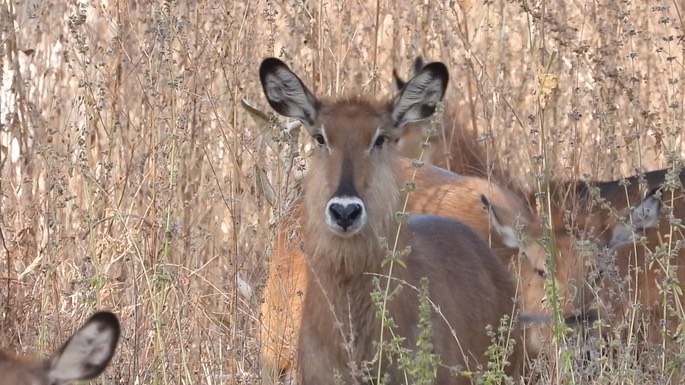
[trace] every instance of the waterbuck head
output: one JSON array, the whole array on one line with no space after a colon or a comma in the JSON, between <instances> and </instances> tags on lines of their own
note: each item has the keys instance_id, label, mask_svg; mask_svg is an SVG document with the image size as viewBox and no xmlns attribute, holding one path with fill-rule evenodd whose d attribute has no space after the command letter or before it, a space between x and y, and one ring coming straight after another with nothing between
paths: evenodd
<instances>
[{"instance_id":1,"label":"waterbuck head","mask_svg":"<svg viewBox=\"0 0 685 385\"><path fill-rule=\"evenodd\" d=\"M427 64L406 84L398 95L389 101L379 102L356 97L333 100L318 99L282 61L269 57L260 65L260 78L266 98L273 109L280 114L300 120L310 135L319 145L311 159L310 171L304 181L305 207L305 232L318 239L321 247L325 245L327 251L343 245L344 241L354 238L356 244L365 243L364 247L372 247L366 240L377 245L379 236L387 237L388 227L392 225L402 183L400 169L394 158L398 156L394 146L407 124L429 118L434 112L438 102L443 98L448 81L448 71L444 64L438 62Z\"/></svg>"}]
</instances>

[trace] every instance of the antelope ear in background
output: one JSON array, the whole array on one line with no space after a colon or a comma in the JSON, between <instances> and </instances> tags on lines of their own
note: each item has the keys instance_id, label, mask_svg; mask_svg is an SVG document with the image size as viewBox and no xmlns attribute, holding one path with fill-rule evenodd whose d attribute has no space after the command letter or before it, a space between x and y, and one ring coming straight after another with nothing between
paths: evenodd
<instances>
[{"instance_id":1,"label":"antelope ear in background","mask_svg":"<svg viewBox=\"0 0 685 385\"><path fill-rule=\"evenodd\" d=\"M618 223L614 228L612 232L612 237L608 247L616 247L633 241L633 235L636 230L652 228L656 227L658 220L661 207L661 202L657 197L657 191L655 190L646 197L631 213L625 223Z\"/></svg>"},{"instance_id":2,"label":"antelope ear in background","mask_svg":"<svg viewBox=\"0 0 685 385\"><path fill-rule=\"evenodd\" d=\"M520 239L517 235L514 227L515 223L511 223L514 221L513 215L507 210L501 207L494 205L487 199L485 195L481 195L481 200L484 206L484 209L488 211L492 227L500 237L504 245L512 249L519 249L521 245Z\"/></svg>"},{"instance_id":3,"label":"antelope ear in background","mask_svg":"<svg viewBox=\"0 0 685 385\"><path fill-rule=\"evenodd\" d=\"M447 68L442 62L434 62L426 65L413 77L408 81L394 101L392 105L391 114L393 125L398 129L402 129L406 124L430 118L434 113L438 103L443 99L449 79L449 73Z\"/></svg>"},{"instance_id":4,"label":"antelope ear in background","mask_svg":"<svg viewBox=\"0 0 685 385\"><path fill-rule=\"evenodd\" d=\"M393 69L393 85L396 92L401 91L407 83L404 79L400 77L396 69ZM426 64L421 54L414 59L412 66L412 76L416 75Z\"/></svg>"}]
</instances>

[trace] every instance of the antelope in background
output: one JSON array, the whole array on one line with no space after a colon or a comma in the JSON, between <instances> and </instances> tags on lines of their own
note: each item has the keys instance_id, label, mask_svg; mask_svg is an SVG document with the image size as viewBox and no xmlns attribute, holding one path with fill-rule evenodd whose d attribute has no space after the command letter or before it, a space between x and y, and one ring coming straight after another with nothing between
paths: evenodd
<instances>
[{"instance_id":1,"label":"antelope in background","mask_svg":"<svg viewBox=\"0 0 685 385\"><path fill-rule=\"evenodd\" d=\"M615 269L606 268L602 278L601 303L607 305L606 314L610 325L618 325L628 321L634 316L636 320L632 338L636 335L651 343L660 345L663 341L662 330L668 334L674 332L685 315L685 302L680 298L685 281L685 250L683 246L683 236L679 231L669 234L654 228L648 228L637 232L637 235L646 237L643 242L627 242L613 246ZM681 291L672 292L664 299L664 292L672 282L677 284ZM668 224L662 219L662 228L668 228ZM634 308L634 304L639 304L639 308Z\"/></svg>"},{"instance_id":2,"label":"antelope in background","mask_svg":"<svg viewBox=\"0 0 685 385\"><path fill-rule=\"evenodd\" d=\"M625 215L633 205L640 204L645 198L653 195L658 191L661 200L675 218L685 218L685 191L682 186L685 181L685 170L678 171L666 168L635 175L624 179L609 181L551 181L550 186L551 218L554 229L562 229L566 227L576 228L586 231L592 231L600 245L606 246L617 243L612 238L616 226L621 224ZM535 202L535 194L531 193L528 197L529 202Z\"/></svg>"},{"instance_id":3,"label":"antelope in background","mask_svg":"<svg viewBox=\"0 0 685 385\"><path fill-rule=\"evenodd\" d=\"M483 325L498 325L504 316L513 314L515 290L511 275L480 238L468 226L451 219L427 215L411 215L405 227L396 222L395 213L399 208L403 179L399 157L389 143L398 138L406 124L429 118L442 98L448 81L448 71L442 63L430 63L410 80L397 98L384 104L354 98L331 101L317 99L290 69L277 58L264 60L260 68L260 78L269 104L280 114L300 120L311 135L320 145L312 157L310 169L303 180L302 233L305 257L313 276L308 282L298 346L298 354L303 384L329 383L337 372L345 379L352 379L349 364L372 360L374 355L372 342L378 339L374 305L369 295L373 289L372 275L390 273L380 265L388 253L378 240L387 239L389 244L399 235L401 245L411 245L411 251L404 261L406 268L395 268L392 278L418 288L421 277L430 278L429 298L440 308L445 320L433 313L433 347L443 362L437 371L437 383L470 383L470 378L451 376L447 367L457 365L473 369L486 363L485 350L491 344ZM418 309L402 305L417 302L416 292L405 287L389 304L389 312L397 325L397 334L407 338L405 346L412 347L418 336ZM517 342L506 372L515 376L521 363L520 338L515 327L510 331ZM345 326L349 321L353 340L348 340L338 326L342 322ZM401 375L397 367L391 366L390 373L396 382ZM452 338L451 327L457 339Z\"/></svg>"},{"instance_id":4,"label":"antelope in background","mask_svg":"<svg viewBox=\"0 0 685 385\"><path fill-rule=\"evenodd\" d=\"M454 176L462 182L450 184L449 178L439 178L439 183L429 177L439 174L425 167L416 170L417 189L410 197L408 212L450 216L463 221L474 228L483 237L490 240L495 253L512 263L518 259L507 259L518 246L528 258L519 259L521 266L509 265L518 277L523 309L541 312L545 295L545 278L549 276L544 249L534 241L544 236L539 221L529 210L517 209L518 205L500 201L492 207L510 220L506 226L483 215L476 198L478 191L489 196L499 186L491 185L470 191L471 198L465 200L464 193L467 178ZM301 243L297 229L299 204L294 204L291 214L278 227L262 308L263 378L273 377L282 371L291 374L294 370L294 344L301 314L301 304L307 275ZM641 186L637 177L627 178L630 183L626 188L618 181L596 182L600 195L620 208L612 213L589 206L591 182L552 182L552 213L555 237L553 250L556 256L554 271L557 290L565 288L573 289L560 296L565 300L561 310L568 315L570 304L574 299L570 292L578 288L587 273L584 265L588 263L576 249L575 240L577 234L568 232L565 211L570 202L585 209L575 222L593 222L586 228L608 233L616 223L616 211L620 212L639 199ZM548 330L541 330L529 329L526 342L529 357L536 357ZM530 218L524 224L523 238L517 246L511 236L515 224L511 219L511 213ZM487 159L482 155L464 158L472 165L461 166L462 172L483 175L488 173L478 159ZM404 155L414 155L404 138L421 132L421 124L409 124L398 144ZM653 188L661 186L667 170L659 170L645 174L648 185ZM673 202L682 202L682 195L675 194ZM470 153L483 150L472 146L466 150ZM405 167L407 180L414 168ZM577 306L580 310L586 306L585 299ZM572 199L566 199L569 190L574 194ZM529 194L529 201L535 201L535 194ZM454 204L461 201L470 203L459 206ZM502 236L502 232L510 234L506 240ZM403 82L395 73L395 81ZM475 143L475 134L472 140L468 145ZM490 226L498 233L493 235ZM501 179L505 183L512 179ZM629 197L626 201L626 189ZM608 240L602 240L605 246ZM396 88L403 88L403 83Z\"/></svg>"},{"instance_id":5,"label":"antelope in background","mask_svg":"<svg viewBox=\"0 0 685 385\"><path fill-rule=\"evenodd\" d=\"M610 260L600 261L602 269L597 292L601 314L611 327L602 334L611 334L616 327L625 323L634 325L633 329L620 334L631 334L631 340L642 340L655 344L664 342L662 331L673 332L685 314L684 303L678 290L664 299L664 291L670 290L669 285L674 284L682 290L685 279L685 256L683 232L677 227L670 228L669 221L660 214L661 203L654 195L650 195L636 208L630 222L618 225L613 229L610 246L613 253Z\"/></svg>"},{"instance_id":6,"label":"antelope in background","mask_svg":"<svg viewBox=\"0 0 685 385\"><path fill-rule=\"evenodd\" d=\"M544 248L536 241L543 236L539 220L524 202L508 190L479 177L457 175L433 166L425 165L417 169L407 159L402 161L405 181L414 178L417 188L409 197L408 211L412 213L433 214L450 217L462 221L474 229L483 239L488 240L492 248L501 259L505 261L518 279L523 308L538 313L542 312L545 295L545 280L548 276L548 272ZM262 377L267 382L285 372L286 382L293 378L295 367L295 348L302 310L302 301L308 276L298 223L302 222L300 201L294 203L277 227L274 249L269 264L269 273L261 309ZM565 258L556 266L554 277L560 290L579 283L568 277L578 277L583 266L577 259ZM544 337L548 331L544 324L527 328L527 355L534 357L539 353ZM571 311L569 304L573 298L569 293L562 307L565 315ZM485 208L481 199L482 194L488 196L492 203ZM527 258L513 258L520 249ZM464 169L476 170L481 165L477 163L472 167L464 165ZM522 227L522 238L518 240L517 227ZM417 130L418 124L410 124L407 129ZM266 116L252 115L259 119L266 120Z\"/></svg>"},{"instance_id":7,"label":"antelope in background","mask_svg":"<svg viewBox=\"0 0 685 385\"><path fill-rule=\"evenodd\" d=\"M58 349L54 352L50 358L43 360L33 357L22 357L6 352L0 351L0 380L3 384L24 385L40 385L69 384L77 381L95 378L103 372L113 357L120 334L120 327L118 319L112 312L97 312Z\"/></svg>"},{"instance_id":8,"label":"antelope in background","mask_svg":"<svg viewBox=\"0 0 685 385\"><path fill-rule=\"evenodd\" d=\"M593 336L590 345L595 354L603 353L618 354L624 357L635 354L639 357L646 349L658 349L658 362L644 362L637 358L646 371L658 370L669 383L680 383L682 376L677 366L668 364L682 355L681 333L682 323L685 318L685 301L681 298L685 280L685 255L683 234L678 225L673 226L662 212L662 203L657 194L650 194L633 210L627 221L616 224L605 238L609 240L609 253L601 253L596 262L600 272L589 284L590 290L583 294L585 301L597 314L599 322L591 326L586 336ZM594 360L590 363L598 368L611 361ZM618 338L620 343L605 341ZM683 209L676 203L675 212Z\"/></svg>"},{"instance_id":9,"label":"antelope in background","mask_svg":"<svg viewBox=\"0 0 685 385\"><path fill-rule=\"evenodd\" d=\"M612 243L611 237L612 231L631 206L638 204L647 196L657 190L662 191L661 199L670 210L675 218L685 218L685 169L678 168L674 170L667 168L637 174L623 179L608 181L570 181L554 180L550 181L550 193L552 230L565 238L564 229L570 227L592 232L597 242L603 247ZM430 128L425 125L417 124L408 128L398 144L401 153L408 157L416 158L422 149L421 142L428 130L429 147L423 149L425 161L465 175L490 177L501 185L527 198L531 207L536 207L536 192L525 192L514 177L498 163L489 162L485 151L477 139L478 133L465 127L464 118L458 119L459 113L449 111L437 133L430 134ZM406 83L394 69L393 74L393 83L396 90L401 90ZM417 56L411 66L414 74L426 64L422 56Z\"/></svg>"},{"instance_id":10,"label":"antelope in background","mask_svg":"<svg viewBox=\"0 0 685 385\"><path fill-rule=\"evenodd\" d=\"M407 158L402 161L405 180L409 180L416 170L414 181L417 189L409 196L408 212L419 214L433 214L457 219L471 227L483 240L488 240L493 251L510 269L513 275L517 278L522 309L535 313L548 313L544 308L545 284L548 274L545 249L537 241L543 236L540 221L515 194L481 178L461 176L430 165L416 169ZM262 358L265 378L277 377L281 372L290 373L285 376L290 379L295 366L294 353L301 316L302 297L305 292L308 276L298 224L302 221L301 202L297 201L291 208L290 212L278 226L274 248L269 265L270 269L262 305ZM578 258L563 258L556 267L554 277L560 292L565 293L565 300L561 307L564 314L570 315L575 308L573 304L573 286L582 282L575 282L573 278L581 277L585 270L583 264L578 262ZM546 325L530 325L526 330L526 355L533 357L538 355L549 330ZM519 249L525 257L517 258ZM483 195L490 198L484 203L482 199ZM517 227L521 227L521 234L517 234Z\"/></svg>"}]
</instances>

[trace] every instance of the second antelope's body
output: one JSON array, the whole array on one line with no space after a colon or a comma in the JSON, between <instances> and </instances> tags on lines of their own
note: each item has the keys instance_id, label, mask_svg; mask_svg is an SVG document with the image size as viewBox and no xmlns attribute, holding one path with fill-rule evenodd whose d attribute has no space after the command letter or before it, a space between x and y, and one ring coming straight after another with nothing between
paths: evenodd
<instances>
[{"instance_id":1,"label":"second antelope's body","mask_svg":"<svg viewBox=\"0 0 685 385\"><path fill-rule=\"evenodd\" d=\"M414 351L420 331L417 289L422 278L428 278L429 298L436 305L430 317L432 328L432 352L440 355L436 384L468 384L471 379L450 374L448 367L457 367L471 371L481 369L486 365L485 351L491 344L485 328L487 324L496 328L504 316L515 314L515 285L512 277L483 241L466 225L451 219L428 215L414 215L400 226L394 213L401 210L403 179L402 163L393 146L406 124L429 118L443 96L448 79L447 69L440 63L430 63L407 83L398 97L384 104L358 99L323 101L316 98L287 66L277 59L266 59L260 67L260 77L268 102L280 114L299 119L319 144L303 184L302 218L301 228L305 253L312 275L308 281L298 347L298 354L303 384L332 384L337 374L347 383L375 373L362 370L362 362L373 360L377 352L375 342L380 340L380 322L376 316L379 309L372 301L373 279L379 276L382 288L390 273L391 298L388 303L389 315L397 326L391 333L406 338L402 346ZM510 336L516 343L507 369L510 375L520 368L521 342L517 326L512 326ZM408 245L412 249L403 259L404 266L383 264L399 235L398 252ZM393 383L404 383L406 375L397 366L385 367ZM393 338L386 329L384 343Z\"/></svg>"}]
</instances>

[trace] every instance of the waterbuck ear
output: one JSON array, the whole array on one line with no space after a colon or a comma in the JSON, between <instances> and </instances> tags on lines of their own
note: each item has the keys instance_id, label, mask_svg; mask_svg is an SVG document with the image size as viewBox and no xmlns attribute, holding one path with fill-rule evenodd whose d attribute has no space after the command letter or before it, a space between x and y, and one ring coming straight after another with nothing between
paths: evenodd
<instances>
[{"instance_id":1,"label":"waterbuck ear","mask_svg":"<svg viewBox=\"0 0 685 385\"><path fill-rule=\"evenodd\" d=\"M278 145L272 137L274 133L270 132L273 127L266 113L256 108L250 101L243 97L240 100L242 106L248 113L256 124L258 129L255 133L255 136L261 137L265 142L275 153L279 153ZM295 138L299 138L298 137L302 124L298 119L285 124L283 131Z\"/></svg>"},{"instance_id":2,"label":"waterbuck ear","mask_svg":"<svg viewBox=\"0 0 685 385\"><path fill-rule=\"evenodd\" d=\"M614 227L609 247L615 247L623 244L632 242L634 230L653 228L657 225L661 208L661 201L656 197L657 191L655 190L648 195L632 212L626 223L619 223Z\"/></svg>"},{"instance_id":3,"label":"waterbuck ear","mask_svg":"<svg viewBox=\"0 0 685 385\"><path fill-rule=\"evenodd\" d=\"M91 379L103 372L113 357L120 335L120 325L116 316L109 312L98 312L91 317L59 350L50 357L47 364L50 383L59 384L70 383L79 380Z\"/></svg>"},{"instance_id":4,"label":"waterbuck ear","mask_svg":"<svg viewBox=\"0 0 685 385\"><path fill-rule=\"evenodd\" d=\"M435 111L437 103L443 99L449 78L447 67L442 63L436 61L425 66L413 77L408 81L398 96L393 102L391 112L391 117L395 126L400 128L409 123L426 119L430 117Z\"/></svg>"},{"instance_id":5,"label":"waterbuck ear","mask_svg":"<svg viewBox=\"0 0 685 385\"><path fill-rule=\"evenodd\" d=\"M402 90L406 84L406 81L400 77L398 73L397 74L397 69L393 69L392 78L393 76L393 86L395 91L398 92Z\"/></svg>"},{"instance_id":6,"label":"waterbuck ear","mask_svg":"<svg viewBox=\"0 0 685 385\"><path fill-rule=\"evenodd\" d=\"M635 227L640 229L653 228L657 225L661 208L661 201L657 196L658 191L654 190L649 194L646 197L635 209L632 214L632 222Z\"/></svg>"},{"instance_id":7,"label":"waterbuck ear","mask_svg":"<svg viewBox=\"0 0 685 385\"><path fill-rule=\"evenodd\" d=\"M304 84L298 76L292 72L288 66L280 60L275 58L267 58L261 63L259 71L260 79L266 98L273 109L281 115L294 118L300 120L306 127L312 127L317 117L319 107L320 103L314 95Z\"/></svg>"},{"instance_id":8,"label":"waterbuck ear","mask_svg":"<svg viewBox=\"0 0 685 385\"><path fill-rule=\"evenodd\" d=\"M519 238L516 233L513 217L509 211L501 207L491 204L485 195L481 195L481 200L484 206L484 209L487 210L490 216L490 222L493 228L500 236L503 244L507 247L514 249L520 248L520 243Z\"/></svg>"},{"instance_id":9,"label":"waterbuck ear","mask_svg":"<svg viewBox=\"0 0 685 385\"><path fill-rule=\"evenodd\" d=\"M413 75L414 75L418 74L421 70L426 64L426 63L422 56L420 55L415 58L413 63L412 65Z\"/></svg>"},{"instance_id":10,"label":"waterbuck ear","mask_svg":"<svg viewBox=\"0 0 685 385\"><path fill-rule=\"evenodd\" d=\"M399 76L396 69L393 69L393 84L395 91L399 92L403 89L407 82ZM414 59L412 66L412 75L416 75L425 65L425 62L421 54Z\"/></svg>"}]
</instances>

